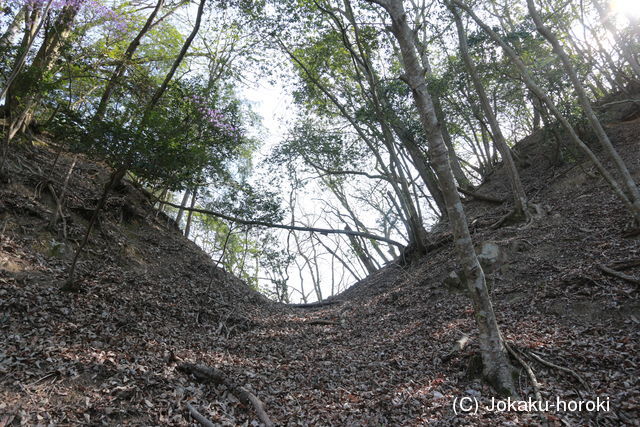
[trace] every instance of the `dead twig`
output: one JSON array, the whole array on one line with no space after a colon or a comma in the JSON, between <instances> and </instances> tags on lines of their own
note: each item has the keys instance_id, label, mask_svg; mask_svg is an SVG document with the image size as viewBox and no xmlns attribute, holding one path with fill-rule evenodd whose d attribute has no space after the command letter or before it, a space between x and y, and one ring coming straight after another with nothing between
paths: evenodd
<instances>
[{"instance_id":1,"label":"dead twig","mask_svg":"<svg viewBox=\"0 0 640 427\"><path fill-rule=\"evenodd\" d=\"M615 270L603 265L598 265L598 268L602 271L607 274L621 279L634 284L639 285L640 285L640 279L634 277Z\"/></svg>"},{"instance_id":2,"label":"dead twig","mask_svg":"<svg viewBox=\"0 0 640 427\"><path fill-rule=\"evenodd\" d=\"M215 427L215 424L210 421L196 410L190 403L187 403L186 406L189 411L192 418L199 422L202 426L207 427Z\"/></svg>"},{"instance_id":3,"label":"dead twig","mask_svg":"<svg viewBox=\"0 0 640 427\"><path fill-rule=\"evenodd\" d=\"M260 421L268 427L274 426L274 424L270 419L264 408L263 403L253 394L245 388L236 384L227 377L221 370L198 364L185 363L177 367L178 370L185 373L194 375L197 380L204 383L210 382L216 384L223 384L236 398L246 405L252 405Z\"/></svg>"}]
</instances>

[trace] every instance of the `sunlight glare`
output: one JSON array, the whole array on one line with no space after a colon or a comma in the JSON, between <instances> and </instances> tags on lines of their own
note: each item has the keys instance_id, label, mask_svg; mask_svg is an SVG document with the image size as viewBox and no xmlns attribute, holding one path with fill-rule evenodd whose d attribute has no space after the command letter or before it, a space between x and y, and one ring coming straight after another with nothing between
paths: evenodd
<instances>
[{"instance_id":1,"label":"sunlight glare","mask_svg":"<svg viewBox=\"0 0 640 427\"><path fill-rule=\"evenodd\" d=\"M640 19L640 0L610 0L610 6L612 13L620 17L624 17L632 19Z\"/></svg>"}]
</instances>

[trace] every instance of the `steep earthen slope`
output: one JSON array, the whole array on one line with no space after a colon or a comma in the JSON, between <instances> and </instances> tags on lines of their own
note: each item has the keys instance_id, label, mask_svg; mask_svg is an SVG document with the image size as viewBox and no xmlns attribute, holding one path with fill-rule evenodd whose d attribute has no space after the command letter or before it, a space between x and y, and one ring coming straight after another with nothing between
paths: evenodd
<instances>
[{"instance_id":1,"label":"steep earthen slope","mask_svg":"<svg viewBox=\"0 0 640 427\"><path fill-rule=\"evenodd\" d=\"M487 405L494 393L477 377L475 331L468 299L443 287L442 281L457 265L445 230L433 237L442 244L413 266L389 265L332 300L334 304L311 308L295 308L269 303L236 279L218 269L194 244L185 240L166 217L154 214L143 194L128 184L114 194L80 269L82 293L59 293L73 247L80 237L107 173L103 167L81 159L69 191L68 248L46 226L54 205L50 194L39 185L55 155L49 148L35 147L18 154L12 184L0 186L0 225L3 231L0 249L0 331L3 345L0 352L0 421L25 424L186 425L193 422L186 408L187 401L216 424L233 425L258 422L253 409L237 401L223 386L203 385L176 369L182 362L196 362L220 368L229 378L258 396L277 425L470 425L568 424L633 425L640 417L640 353L638 285L605 274L600 265L640 278L640 236L628 234L628 217L602 180L577 156L568 154L564 165L551 165L553 146L539 133L519 143L517 151L527 166L521 170L527 192L544 213L531 224L490 228L509 209L475 199L465 203L476 242L496 242L507 256L503 268L495 275L492 295L504 335L514 347L575 371L589 384L589 391L570 374L531 360L545 399L581 399L610 398L610 413L479 413L475 415L455 415L451 404L456 397L470 396ZM640 179L640 121L632 110L611 115L608 130L636 177ZM500 169L477 190L482 193L508 195ZM54 178L61 183L72 156L63 153ZM465 334L471 342L462 352L451 352L454 343ZM532 390L524 374L519 384L522 396Z\"/></svg>"}]
</instances>

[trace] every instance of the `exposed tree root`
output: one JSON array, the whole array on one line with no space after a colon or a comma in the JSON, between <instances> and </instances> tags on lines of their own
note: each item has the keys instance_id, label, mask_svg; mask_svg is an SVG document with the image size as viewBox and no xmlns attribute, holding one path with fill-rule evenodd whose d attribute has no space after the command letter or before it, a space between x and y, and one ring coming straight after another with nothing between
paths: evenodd
<instances>
[{"instance_id":1,"label":"exposed tree root","mask_svg":"<svg viewBox=\"0 0 640 427\"><path fill-rule=\"evenodd\" d=\"M530 350L525 353L535 360L544 365L563 372L567 373L571 375L578 380L585 389L590 392L591 388L589 385L578 373L571 369L561 366L555 364L551 362L547 361L540 356Z\"/></svg>"},{"instance_id":2,"label":"exposed tree root","mask_svg":"<svg viewBox=\"0 0 640 427\"><path fill-rule=\"evenodd\" d=\"M621 279L634 284L639 285L640 285L640 279L634 277L615 270L603 265L598 265L598 268L602 271L607 274Z\"/></svg>"},{"instance_id":3,"label":"exposed tree root","mask_svg":"<svg viewBox=\"0 0 640 427\"><path fill-rule=\"evenodd\" d=\"M187 403L186 406L190 413L191 417L195 419L197 421L204 427L215 427L215 424L213 423L197 411L191 404Z\"/></svg>"},{"instance_id":4,"label":"exposed tree root","mask_svg":"<svg viewBox=\"0 0 640 427\"><path fill-rule=\"evenodd\" d=\"M270 419L264 408L263 403L253 394L243 387L238 385L232 381L220 370L199 364L183 363L176 368L183 373L191 374L200 382L207 383L222 384L239 400L244 404L253 407L260 421L268 427L274 426L274 424Z\"/></svg>"},{"instance_id":5,"label":"exposed tree root","mask_svg":"<svg viewBox=\"0 0 640 427\"><path fill-rule=\"evenodd\" d=\"M514 357L527 373L533 388L536 401L540 402L542 399L540 392L540 385L537 380L535 374L529 364L519 355L517 351L513 348L505 341L504 343L505 347L509 353Z\"/></svg>"},{"instance_id":6,"label":"exposed tree root","mask_svg":"<svg viewBox=\"0 0 640 427\"><path fill-rule=\"evenodd\" d=\"M519 223L524 222L521 229L526 229L532 226L535 219L544 215L544 210L537 204L529 203L529 205L525 212L521 212L516 210L512 210L489 227L490 229L494 229Z\"/></svg>"}]
</instances>

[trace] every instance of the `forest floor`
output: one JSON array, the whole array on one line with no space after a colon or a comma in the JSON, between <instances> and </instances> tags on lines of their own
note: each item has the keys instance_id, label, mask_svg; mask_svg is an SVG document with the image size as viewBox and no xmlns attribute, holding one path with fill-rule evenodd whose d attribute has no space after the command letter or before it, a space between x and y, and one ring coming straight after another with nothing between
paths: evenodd
<instances>
[{"instance_id":1,"label":"forest floor","mask_svg":"<svg viewBox=\"0 0 640 427\"><path fill-rule=\"evenodd\" d=\"M538 379L545 401L610 399L609 412L494 412L483 409L496 394L478 378L476 333L470 302L464 295L448 291L441 282L457 264L450 242L442 245L411 266L389 265L331 300L334 304L311 308L297 308L271 302L219 268L163 214L154 211L146 195L127 182L114 193L78 269L81 292L60 292L68 265L108 174L106 167L79 157L69 184L65 239L46 228L55 205L51 191L41 184L46 175L59 189L74 156L63 151L54 169L55 149L41 143L12 153L12 181L0 185L0 425L88 424L95 425L193 425L186 403L217 425L259 425L256 412L223 385L202 384L178 368L184 363L199 363L222 370L228 381L246 388L263 402L267 413L276 425L640 425L640 309L638 285L604 273L602 265L640 279L640 236L629 232L629 217L590 164L567 154L563 165L551 165L553 146L539 133L520 142L516 149L523 162L522 177L529 196L545 211L532 224L490 228L509 208L473 199L465 203L475 242L495 242L508 256L502 269L495 274L492 295L502 333L515 349L531 351L552 363L573 370L586 381L588 388L568 373L528 359ZM636 177L640 179L640 116L627 114L609 122L608 131ZM500 169L478 188L479 193L509 195ZM453 399L467 396L478 399L479 413L455 415ZM524 373L517 384L521 395L531 396L531 384ZM451 351L457 340L468 335L470 344L457 353ZM434 234L434 240L447 239L445 232Z\"/></svg>"}]
</instances>

